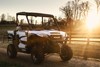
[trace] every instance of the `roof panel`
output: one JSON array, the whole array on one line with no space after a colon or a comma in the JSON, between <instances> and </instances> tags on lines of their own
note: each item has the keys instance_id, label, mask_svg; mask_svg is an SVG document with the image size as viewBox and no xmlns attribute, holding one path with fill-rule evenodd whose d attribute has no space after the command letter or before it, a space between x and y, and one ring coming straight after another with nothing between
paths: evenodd
<instances>
[{"instance_id":1,"label":"roof panel","mask_svg":"<svg viewBox=\"0 0 100 67\"><path fill-rule=\"evenodd\" d=\"M55 17L53 15L49 14L41 13L29 12L19 12L15 14L18 15L23 15L30 16L34 16L47 17Z\"/></svg>"}]
</instances>

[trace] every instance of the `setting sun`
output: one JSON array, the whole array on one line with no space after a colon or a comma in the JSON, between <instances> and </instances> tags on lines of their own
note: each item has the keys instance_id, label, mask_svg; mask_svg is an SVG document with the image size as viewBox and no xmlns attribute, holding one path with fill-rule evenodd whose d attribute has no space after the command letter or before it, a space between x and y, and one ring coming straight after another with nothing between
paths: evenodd
<instances>
[{"instance_id":1,"label":"setting sun","mask_svg":"<svg viewBox=\"0 0 100 67\"><path fill-rule=\"evenodd\" d=\"M98 15L95 7L91 10L90 10L86 20L86 28L91 31L93 29L97 27L99 23L99 17L100 17L98 12Z\"/></svg>"},{"instance_id":2,"label":"setting sun","mask_svg":"<svg viewBox=\"0 0 100 67\"><path fill-rule=\"evenodd\" d=\"M98 18L97 20L98 17L95 15L89 15L86 21L86 25L89 30L90 30L96 27L98 20L97 22Z\"/></svg>"}]
</instances>

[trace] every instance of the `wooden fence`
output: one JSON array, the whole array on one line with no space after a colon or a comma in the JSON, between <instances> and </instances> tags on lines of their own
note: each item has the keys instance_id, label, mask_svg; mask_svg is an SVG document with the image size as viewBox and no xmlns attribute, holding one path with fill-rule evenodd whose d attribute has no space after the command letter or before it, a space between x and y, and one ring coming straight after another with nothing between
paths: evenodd
<instances>
[{"instance_id":1,"label":"wooden fence","mask_svg":"<svg viewBox=\"0 0 100 67\"><path fill-rule=\"evenodd\" d=\"M74 55L74 56L83 57L84 59L93 58L100 59L100 35L98 34L94 34L80 33L73 33L72 32L71 37L68 38L68 40L67 44L72 48ZM0 34L0 40L1 38L2 42L5 42L5 38L7 41L6 37L7 38L6 34L2 33L4 34Z\"/></svg>"},{"instance_id":2,"label":"wooden fence","mask_svg":"<svg viewBox=\"0 0 100 67\"><path fill-rule=\"evenodd\" d=\"M70 47L72 48L74 55L75 56L79 56L84 58L85 59L91 58L100 59L100 34L94 33L90 34L92 33L73 33L68 35L72 36L70 38L69 36L68 42L67 42Z\"/></svg>"},{"instance_id":3,"label":"wooden fence","mask_svg":"<svg viewBox=\"0 0 100 67\"><path fill-rule=\"evenodd\" d=\"M16 26L15 24L10 25L9 23L9 25L5 24L6 25L0 25L0 41L5 42L3 41L7 40L7 31L10 30L15 30Z\"/></svg>"}]
</instances>

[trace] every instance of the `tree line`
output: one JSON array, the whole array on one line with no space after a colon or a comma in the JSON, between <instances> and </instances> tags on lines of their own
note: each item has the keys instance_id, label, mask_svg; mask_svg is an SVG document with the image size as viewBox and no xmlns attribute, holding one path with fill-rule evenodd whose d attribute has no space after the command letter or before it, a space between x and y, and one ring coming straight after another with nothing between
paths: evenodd
<instances>
[{"instance_id":1,"label":"tree line","mask_svg":"<svg viewBox=\"0 0 100 67\"><path fill-rule=\"evenodd\" d=\"M65 5L62 7L60 7L60 11L66 16L64 18L60 18L62 17L57 18L59 22L59 25L64 28L71 28L69 29L74 28L75 28L80 26L84 24L85 23L85 19L86 19L88 14L91 7L91 5L89 1L87 0L86 1L82 0L70 0L68 1L67 1L66 5ZM9 15L1 14L0 17L0 24L13 23L15 23L16 20L15 17L11 16L8 14ZM97 14L99 12L100 4L100 0L94 0L95 3L97 8Z\"/></svg>"},{"instance_id":2,"label":"tree line","mask_svg":"<svg viewBox=\"0 0 100 67\"><path fill-rule=\"evenodd\" d=\"M0 17L0 24L15 24L15 17L8 14L9 15L3 14L1 14Z\"/></svg>"},{"instance_id":3,"label":"tree line","mask_svg":"<svg viewBox=\"0 0 100 67\"><path fill-rule=\"evenodd\" d=\"M60 8L60 9L65 16L66 17L62 19L61 22L62 22L64 26L72 28L78 27L85 24L86 22L87 16L88 18L89 10L91 9L91 5L94 6L94 5L89 2L91 1L87 0L86 1L82 0L69 0L66 4L65 6L61 7ZM100 0L94 0L94 2L96 6L97 10L97 14L99 14L100 8ZM92 20L92 19L91 18L91 20Z\"/></svg>"}]
</instances>

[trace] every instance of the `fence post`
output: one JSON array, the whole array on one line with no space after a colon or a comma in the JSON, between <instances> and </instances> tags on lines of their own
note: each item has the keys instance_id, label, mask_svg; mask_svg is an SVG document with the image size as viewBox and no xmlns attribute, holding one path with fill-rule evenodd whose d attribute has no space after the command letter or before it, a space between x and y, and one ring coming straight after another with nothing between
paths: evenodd
<instances>
[{"instance_id":1,"label":"fence post","mask_svg":"<svg viewBox=\"0 0 100 67\"><path fill-rule=\"evenodd\" d=\"M89 45L90 39L89 35L88 33L87 40L87 47Z\"/></svg>"},{"instance_id":2,"label":"fence post","mask_svg":"<svg viewBox=\"0 0 100 67\"><path fill-rule=\"evenodd\" d=\"M69 34L69 44L71 44L71 31Z\"/></svg>"},{"instance_id":3,"label":"fence post","mask_svg":"<svg viewBox=\"0 0 100 67\"><path fill-rule=\"evenodd\" d=\"M87 43L84 50L84 59L87 60L88 56L87 55L89 54L87 54L89 43L90 45L90 37L88 32L87 39Z\"/></svg>"},{"instance_id":4,"label":"fence post","mask_svg":"<svg viewBox=\"0 0 100 67\"><path fill-rule=\"evenodd\" d=\"M70 24L70 26L69 37L69 44L71 44L72 32L72 28Z\"/></svg>"}]
</instances>

